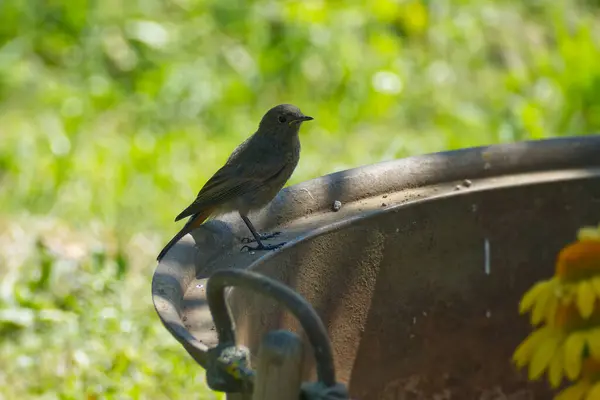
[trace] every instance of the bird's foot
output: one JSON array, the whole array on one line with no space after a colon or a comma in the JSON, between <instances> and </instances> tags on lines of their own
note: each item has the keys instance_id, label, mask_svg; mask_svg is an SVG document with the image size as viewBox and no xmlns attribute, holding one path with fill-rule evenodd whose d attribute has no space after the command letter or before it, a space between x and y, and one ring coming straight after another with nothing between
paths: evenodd
<instances>
[{"instance_id":1,"label":"bird's foot","mask_svg":"<svg viewBox=\"0 0 600 400\"><path fill-rule=\"evenodd\" d=\"M260 234L259 236L261 241L266 240L268 240L277 236L281 234L281 231L276 231L278 232ZM256 242L255 238L250 238L246 237L241 239L241 242L246 244Z\"/></svg>"},{"instance_id":2,"label":"bird's foot","mask_svg":"<svg viewBox=\"0 0 600 400\"><path fill-rule=\"evenodd\" d=\"M240 250L240 252L244 251L246 249L249 251L268 251L277 249L281 247L287 243L285 242L281 242L283 243L269 245L265 245L261 243L257 244L256 246L252 247L248 245L243 246Z\"/></svg>"}]
</instances>

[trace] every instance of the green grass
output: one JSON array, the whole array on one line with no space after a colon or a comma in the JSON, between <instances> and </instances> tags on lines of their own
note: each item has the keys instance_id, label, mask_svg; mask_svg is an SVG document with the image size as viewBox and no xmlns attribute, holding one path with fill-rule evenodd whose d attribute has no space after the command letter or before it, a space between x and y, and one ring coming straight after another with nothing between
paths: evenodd
<instances>
[{"instance_id":1,"label":"green grass","mask_svg":"<svg viewBox=\"0 0 600 400\"><path fill-rule=\"evenodd\" d=\"M144 0L133 2L6 0L0 3L0 333L0 398L110 398L155 399L214 398L204 386L202 372L161 325L151 305L150 285L155 255L179 226L171 221L193 198L199 188L244 138L252 133L265 110L278 103L291 102L316 119L302 129L302 158L290 184L349 167L434 151L544 137L596 133L600 125L600 11L598 1L513 1L326 1Z\"/></svg>"}]
</instances>

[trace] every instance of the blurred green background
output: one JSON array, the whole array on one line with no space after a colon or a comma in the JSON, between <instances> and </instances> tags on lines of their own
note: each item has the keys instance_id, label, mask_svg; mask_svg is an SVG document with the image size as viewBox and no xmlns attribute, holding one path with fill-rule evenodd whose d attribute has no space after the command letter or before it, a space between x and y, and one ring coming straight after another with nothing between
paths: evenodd
<instances>
[{"instance_id":1,"label":"blurred green background","mask_svg":"<svg viewBox=\"0 0 600 400\"><path fill-rule=\"evenodd\" d=\"M217 398L204 387L201 371L161 325L151 304L150 287L155 255L180 226L172 222L237 144L254 131L262 114L276 103L291 102L316 119L302 129L303 154L290 184L346 168L410 155L501 142L597 132L600 125L600 3L596 1L431 1L403 0L336 1L148 0L128 1L104 0L1 0L0 11L0 399L80 399L84 398L155 399Z\"/></svg>"}]
</instances>

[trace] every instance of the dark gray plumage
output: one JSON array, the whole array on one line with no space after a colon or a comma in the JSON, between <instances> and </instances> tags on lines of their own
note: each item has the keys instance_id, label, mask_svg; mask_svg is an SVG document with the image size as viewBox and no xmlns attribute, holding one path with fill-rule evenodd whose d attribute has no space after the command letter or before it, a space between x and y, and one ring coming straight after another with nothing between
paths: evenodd
<instances>
[{"instance_id":1,"label":"dark gray plumage","mask_svg":"<svg viewBox=\"0 0 600 400\"><path fill-rule=\"evenodd\" d=\"M270 250L280 247L283 243L276 245L264 245L261 240L265 240L279 234L259 235L247 216L250 211L260 209L269 203L283 187L294 171L299 161L301 147L298 133L302 122L314 119L305 115L296 106L289 104L281 104L270 109L263 117L256 132L235 149L226 162L206 183L199 192L194 202L178 215L175 220L191 217L182 229L165 247L158 256L159 261L174 244L184 236L200 225L211 216L233 211L238 211L258 244L254 248L244 246L254 250Z\"/></svg>"}]
</instances>

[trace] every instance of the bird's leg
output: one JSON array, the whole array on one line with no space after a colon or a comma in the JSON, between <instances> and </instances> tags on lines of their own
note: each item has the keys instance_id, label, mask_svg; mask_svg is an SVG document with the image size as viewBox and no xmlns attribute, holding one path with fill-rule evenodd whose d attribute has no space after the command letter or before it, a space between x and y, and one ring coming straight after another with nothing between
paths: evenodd
<instances>
[{"instance_id":1,"label":"bird's leg","mask_svg":"<svg viewBox=\"0 0 600 400\"><path fill-rule=\"evenodd\" d=\"M258 234L260 240L267 240L275 237L281 234L280 230L275 232L269 233ZM241 239L242 244L243 243L249 243L256 242L256 239L246 237Z\"/></svg>"},{"instance_id":2,"label":"bird's leg","mask_svg":"<svg viewBox=\"0 0 600 400\"><path fill-rule=\"evenodd\" d=\"M260 245L262 245L261 241L270 239L277 236L281 234L281 232L266 233L262 234L258 233L251 222L247 216L240 215L251 232L254 239L248 238L242 238L242 243L249 243L256 242Z\"/></svg>"},{"instance_id":3,"label":"bird's leg","mask_svg":"<svg viewBox=\"0 0 600 400\"><path fill-rule=\"evenodd\" d=\"M244 249L253 250L273 250L283 246L285 242L274 245L263 245L262 241L276 236L280 234L280 232L276 232L271 234L264 235L260 235L256 230L251 222L247 216L240 214L242 219L250 231L254 239L258 246L253 247L246 245L241 248L242 252ZM248 240L246 243L252 242L252 240Z\"/></svg>"}]
</instances>

